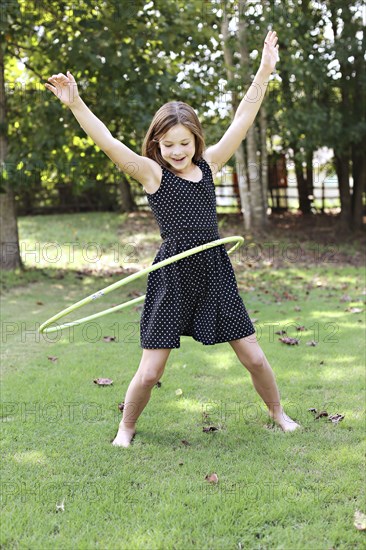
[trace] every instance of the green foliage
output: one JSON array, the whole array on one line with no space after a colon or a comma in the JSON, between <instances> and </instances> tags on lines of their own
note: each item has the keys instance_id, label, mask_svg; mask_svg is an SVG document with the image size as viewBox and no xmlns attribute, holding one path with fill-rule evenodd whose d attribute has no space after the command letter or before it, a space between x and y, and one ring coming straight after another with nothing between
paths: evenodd
<instances>
[{"instance_id":1,"label":"green foliage","mask_svg":"<svg viewBox=\"0 0 366 550\"><path fill-rule=\"evenodd\" d=\"M344 150L355 144L361 144L366 134L365 110L366 78L363 68L363 55L366 45L362 24L360 2L345 3L341 0L318 4L310 2L274 1L253 4L244 2L185 2L109 0L99 4L86 0L74 4L52 0L46 3L21 0L4 3L0 29L6 63L5 70L7 89L9 151L5 175L17 189L17 196L24 204L51 188L57 201L59 185L70 185L73 194L82 195L110 184L109 193L118 203L117 186L112 185L120 180L121 175L106 156L89 140L72 115L43 85L52 73L73 71L83 99L118 139L139 153L144 135L155 112L165 102L178 99L188 102L196 109L203 123L208 146L220 139L231 119L230 103L233 92L244 93L258 67L263 39L270 24L279 35L280 57L276 77L271 78L267 93L266 104L269 134L281 136L282 151L294 146L303 161L307 153L323 145ZM234 49L232 82L227 82L220 31L223 16L231 19L229 43ZM247 66L242 69L236 28L240 17L245 17L248 26L247 47L249 59ZM217 110L217 104L227 107L227 113ZM133 189L137 188L134 180L127 178Z\"/></svg>"},{"instance_id":2,"label":"green foliage","mask_svg":"<svg viewBox=\"0 0 366 550\"><path fill-rule=\"evenodd\" d=\"M31 187L36 194L44 183L43 170L47 167L47 184L56 188L57 184L71 184L75 193L81 193L91 186L112 183L121 177L108 158L91 143L86 149L87 137L71 115L43 85L50 75L71 70L77 80L82 97L96 115L102 120L115 136L136 152L140 152L142 141L153 115L162 104L173 99L181 99L191 103L199 112L203 97L197 85L204 73L201 61L202 56L193 37L198 34L201 9L198 3L189 4L177 3L148 8L145 2L105 2L101 7L95 6L91 9L91 1L78 2L78 10L73 10L66 3L50 2L39 9L39 2L19 2L22 11L15 23L7 31L11 36L6 52L6 78L8 85L9 151L7 162L13 183L22 196L21 186ZM178 77L194 59L199 72L189 79L192 88L183 88ZM205 78L208 83L214 82L217 76L206 74ZM14 60L23 61L26 65L22 72ZM205 43L208 33L207 27L200 37ZM171 33L172 26L179 27L180 31ZM18 85L17 93L11 91Z\"/></svg>"}]
</instances>

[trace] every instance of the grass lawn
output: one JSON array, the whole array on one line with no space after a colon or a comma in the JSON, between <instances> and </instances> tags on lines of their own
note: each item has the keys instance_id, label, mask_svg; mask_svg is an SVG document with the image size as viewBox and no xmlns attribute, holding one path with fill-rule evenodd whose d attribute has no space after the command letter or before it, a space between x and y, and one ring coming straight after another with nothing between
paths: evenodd
<instances>
[{"instance_id":1,"label":"grass lawn","mask_svg":"<svg viewBox=\"0 0 366 550\"><path fill-rule=\"evenodd\" d=\"M277 251L269 257L270 247L262 248L260 261L248 256L248 250L231 258L242 298L257 329L257 338L275 372L285 411L302 425L302 430L285 434L269 422L265 407L253 387L249 373L242 366L228 343L205 346L189 337L181 337L181 348L172 350L160 386L154 386L151 399L139 420L135 440L128 450L111 446L121 417L118 407L140 361L139 325L141 304L62 332L39 335L36 329L48 318L73 303L135 271L150 265L162 239L150 215L85 214L25 217L19 220L20 243L27 271L3 273L2 310L2 510L1 548L6 549L255 549L365 549L365 533L354 526L355 511L366 513L364 488L365 368L365 270L346 260L361 254L357 244L321 242L303 239L295 255L295 234L275 233ZM147 289L144 277L65 318L66 322L126 301ZM336 425L324 417L316 419L310 408L345 415ZM240 228L222 218L220 236L244 234ZM278 330L300 342L289 346L279 341ZM101 387L92 382L101 376L113 379L113 385ZM216 472L219 483L209 483L204 477ZM255 236L245 235L246 242L255 242ZM219 429L204 432L210 425Z\"/></svg>"}]
</instances>

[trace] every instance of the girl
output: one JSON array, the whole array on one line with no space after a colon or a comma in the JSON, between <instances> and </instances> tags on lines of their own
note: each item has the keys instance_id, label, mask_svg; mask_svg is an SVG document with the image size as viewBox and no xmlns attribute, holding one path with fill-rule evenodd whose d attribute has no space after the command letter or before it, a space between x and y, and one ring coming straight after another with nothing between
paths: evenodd
<instances>
[{"instance_id":1,"label":"girl","mask_svg":"<svg viewBox=\"0 0 366 550\"><path fill-rule=\"evenodd\" d=\"M213 177L232 156L245 137L262 103L269 77L278 60L277 32L269 31L264 44L260 67L246 95L239 105L233 121L220 141L206 149L200 123L193 109L183 102L170 102L162 106L154 116L143 143L142 156L138 155L112 136L108 129L88 108L79 95L75 80L72 73L53 75L45 85L71 110L83 129L116 165L142 184L164 240L152 264L186 250L219 238ZM256 340L255 330L239 294L233 269L224 245L219 245L149 273L145 303L141 317L140 336L143 352L139 367L129 386L125 397L123 415L113 445L128 447L136 433L136 422L149 400L152 389L163 374L171 349L180 347L180 335L189 335L206 346L227 341L250 374L256 390L268 408L269 415L285 432L294 430L300 426L286 415L280 403L280 397L273 372L264 353Z\"/></svg>"}]
</instances>

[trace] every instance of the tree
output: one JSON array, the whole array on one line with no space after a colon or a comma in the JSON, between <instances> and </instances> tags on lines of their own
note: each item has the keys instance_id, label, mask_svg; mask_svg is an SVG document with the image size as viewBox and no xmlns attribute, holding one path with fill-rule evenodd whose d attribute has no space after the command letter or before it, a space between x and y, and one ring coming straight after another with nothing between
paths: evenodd
<instances>
[{"instance_id":1,"label":"tree","mask_svg":"<svg viewBox=\"0 0 366 550\"><path fill-rule=\"evenodd\" d=\"M6 45L10 36L9 32L11 20L14 15L18 10L18 6L14 4L10 13L4 13L5 17L2 17L0 23L0 120L0 162L2 173L2 184L0 190L0 219L1 231L0 254L0 268L7 270L11 270L23 267L20 255L17 221L14 195L14 191L9 178L9 169L6 164L8 153L8 136L7 109L5 87L4 54L6 50Z\"/></svg>"},{"instance_id":2,"label":"tree","mask_svg":"<svg viewBox=\"0 0 366 550\"><path fill-rule=\"evenodd\" d=\"M363 57L366 45L366 29L362 22L362 7L361 2L345 3L338 0L326 3L331 23L334 39L328 47L333 53L333 66L338 65L338 70L332 72L331 83L333 100L330 111L330 120L328 138L329 142L334 149L334 163L338 178L341 202L341 210L340 221L343 230L353 230L358 229L362 226L363 206L363 195L366 191L366 161L364 151L364 146L366 138L366 80ZM350 182L351 172L353 176L353 189L351 195Z\"/></svg>"}]
</instances>

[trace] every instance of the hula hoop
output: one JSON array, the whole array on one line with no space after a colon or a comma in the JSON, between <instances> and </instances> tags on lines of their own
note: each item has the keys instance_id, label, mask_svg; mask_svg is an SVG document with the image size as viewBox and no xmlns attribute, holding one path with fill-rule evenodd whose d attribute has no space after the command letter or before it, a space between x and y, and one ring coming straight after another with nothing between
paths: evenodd
<instances>
[{"instance_id":1,"label":"hula hoop","mask_svg":"<svg viewBox=\"0 0 366 550\"><path fill-rule=\"evenodd\" d=\"M244 238L240 236L232 236L205 243L196 247L192 248L161 261L110 285L72 305L50 318L40 326L39 333L49 333L78 325L85 322L120 310L124 308L143 301L147 294L124 303L80 319L54 327L48 328L50 324L85 305L119 288L140 277L164 266L168 265L186 257L202 252L204 249L235 241L237 243L226 253L230 254L243 244Z\"/></svg>"}]
</instances>

